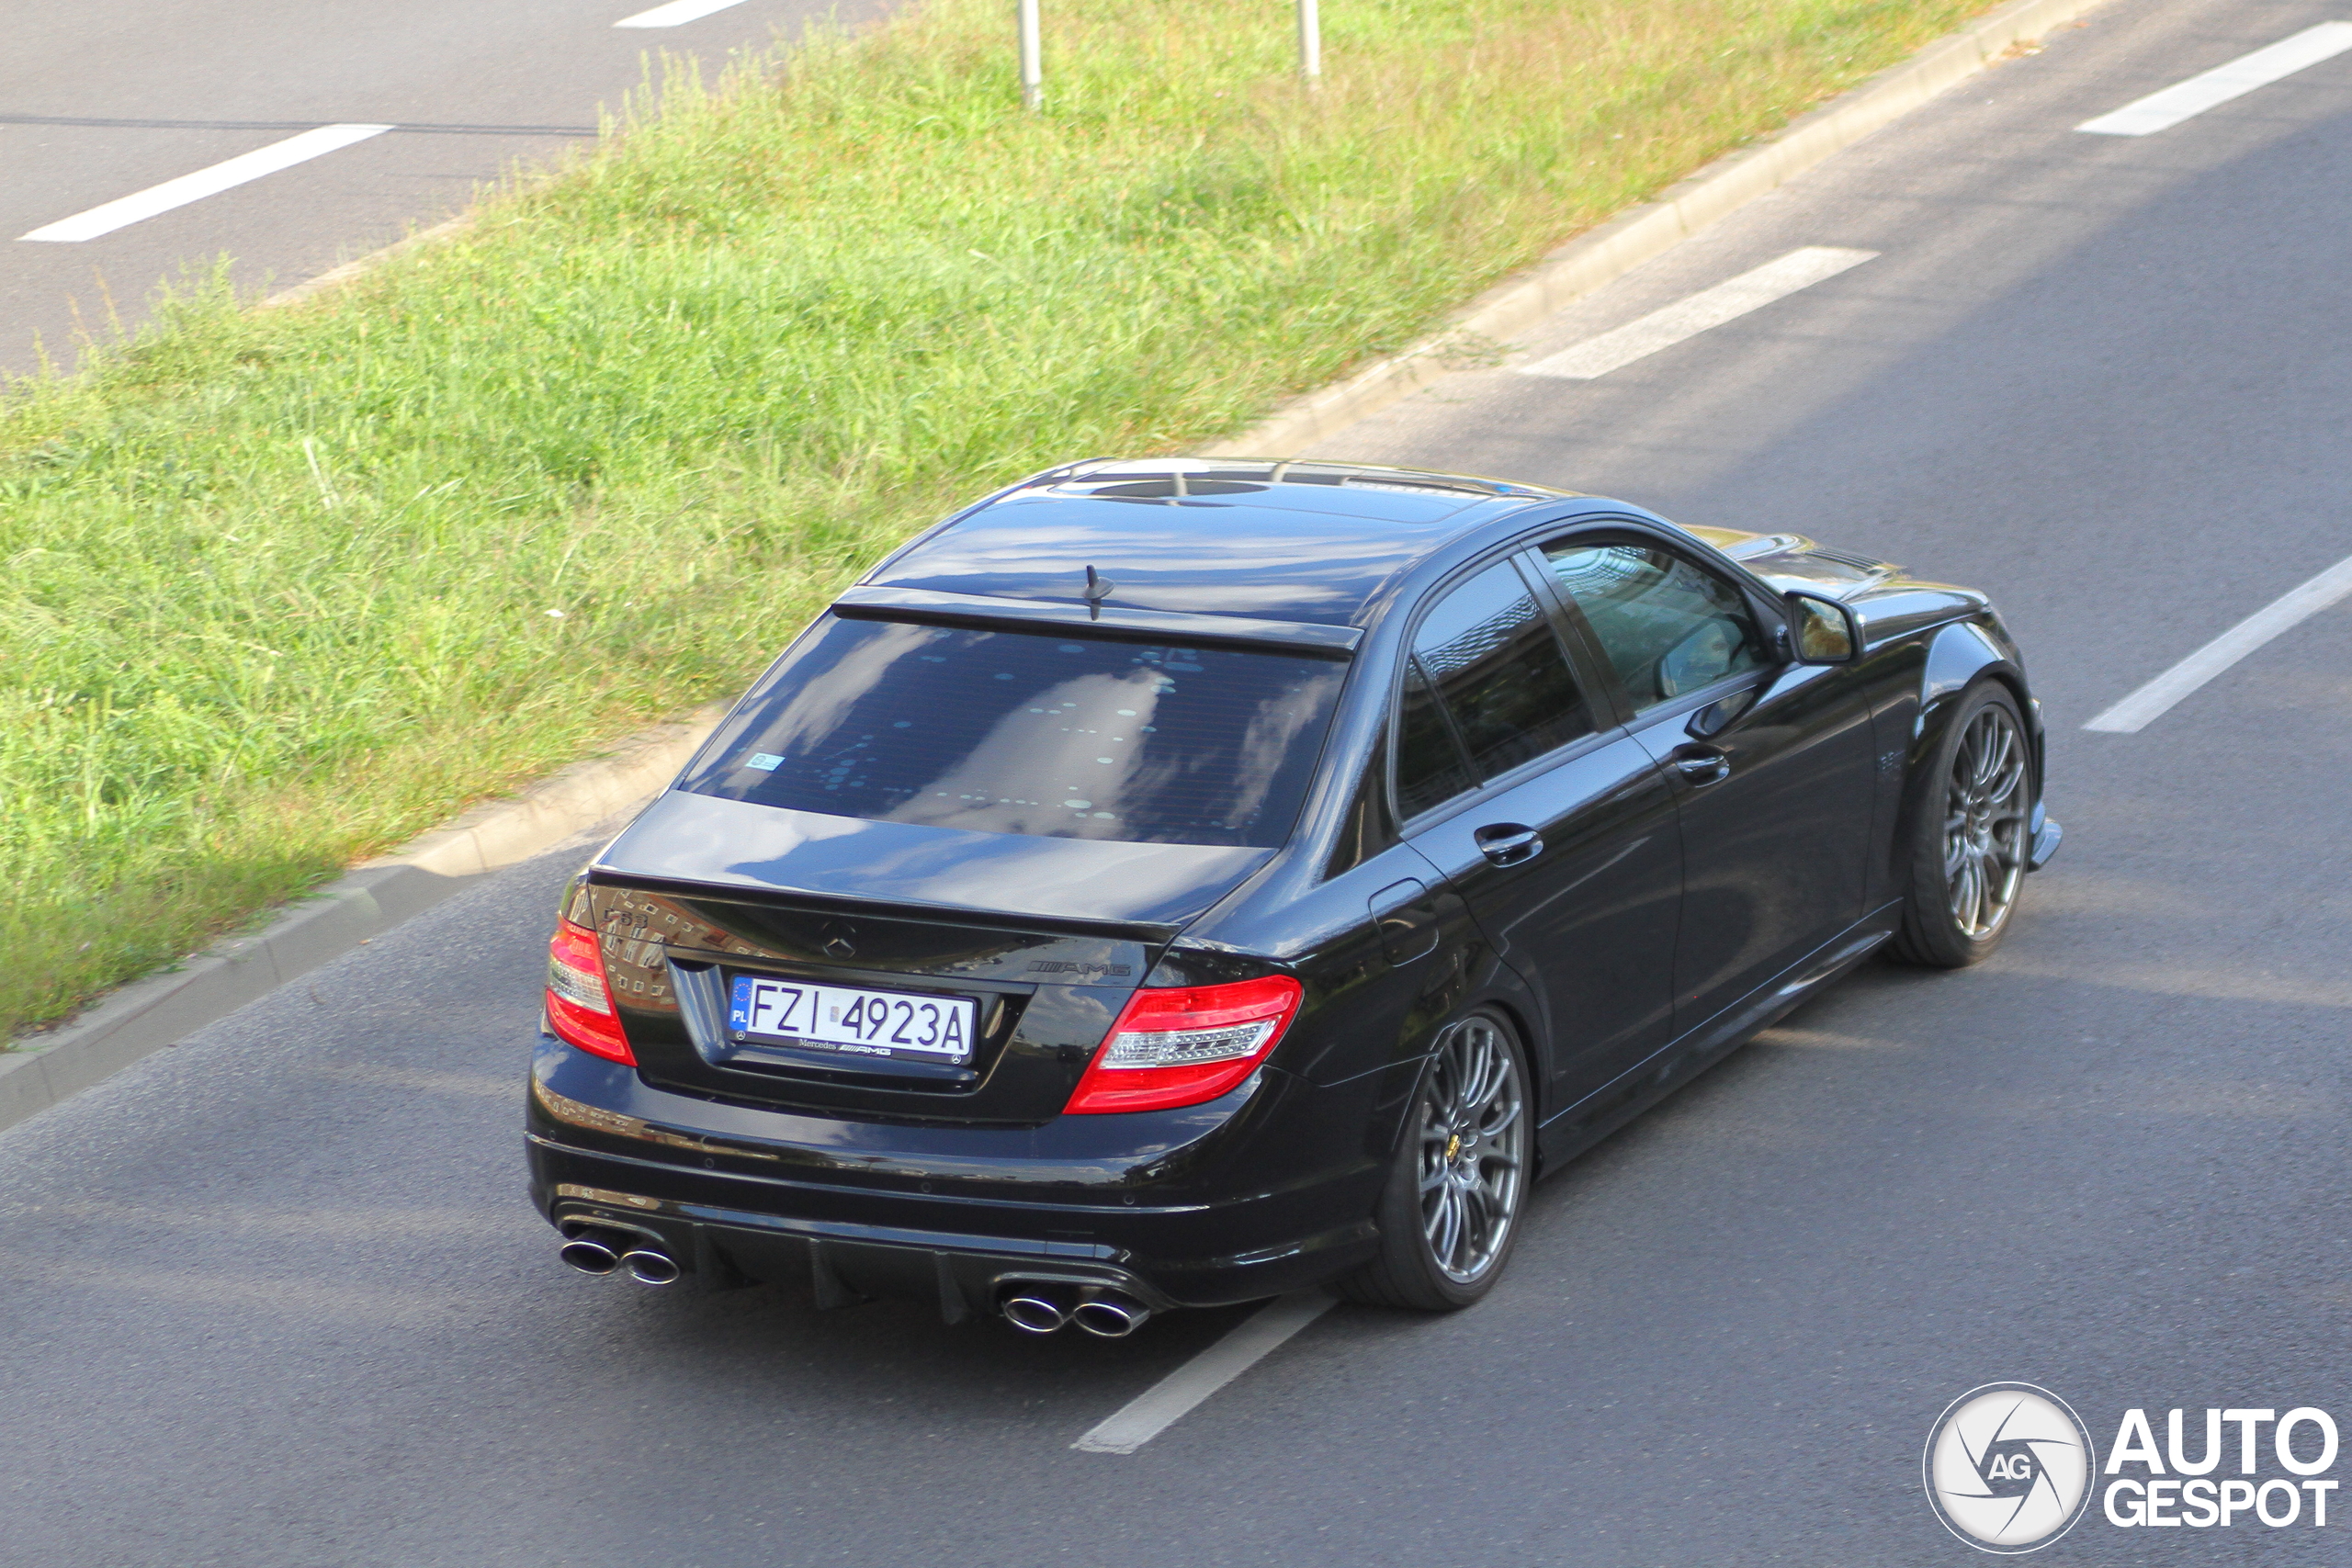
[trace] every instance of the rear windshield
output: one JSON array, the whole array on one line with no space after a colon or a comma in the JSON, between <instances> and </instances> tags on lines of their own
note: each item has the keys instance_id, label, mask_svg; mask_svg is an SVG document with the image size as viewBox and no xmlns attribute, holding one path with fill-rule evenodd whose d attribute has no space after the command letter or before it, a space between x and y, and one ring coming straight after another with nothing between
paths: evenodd
<instances>
[{"instance_id":1,"label":"rear windshield","mask_svg":"<svg viewBox=\"0 0 2352 1568\"><path fill-rule=\"evenodd\" d=\"M706 795L839 816L1023 835L1227 846L1278 846L1290 832L1324 738L1345 667L1333 660L1299 656L830 617L789 651L718 736L686 788Z\"/></svg>"}]
</instances>

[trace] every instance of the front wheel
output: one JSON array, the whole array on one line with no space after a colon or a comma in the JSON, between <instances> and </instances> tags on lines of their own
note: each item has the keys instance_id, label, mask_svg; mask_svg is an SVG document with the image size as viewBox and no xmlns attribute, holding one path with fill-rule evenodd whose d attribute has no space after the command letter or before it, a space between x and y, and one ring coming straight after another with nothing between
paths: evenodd
<instances>
[{"instance_id":1,"label":"front wheel","mask_svg":"<svg viewBox=\"0 0 2352 1568\"><path fill-rule=\"evenodd\" d=\"M1507 1024L1498 1016L1479 1010L1444 1030L1424 1078L1376 1217L1382 1239L1375 1259L1338 1287L1349 1298L1375 1304L1426 1311L1457 1311L1482 1299L1499 1276L1512 1247L1531 1170L1531 1097L1522 1052Z\"/></svg>"},{"instance_id":2,"label":"front wheel","mask_svg":"<svg viewBox=\"0 0 2352 1568\"><path fill-rule=\"evenodd\" d=\"M1909 897L1893 953L1905 962L1951 969L1974 964L1990 955L2007 931L2019 897L2030 854L2030 762L2024 725L2016 700L1997 682L1985 682L1965 695L1935 751L1913 826Z\"/></svg>"}]
</instances>

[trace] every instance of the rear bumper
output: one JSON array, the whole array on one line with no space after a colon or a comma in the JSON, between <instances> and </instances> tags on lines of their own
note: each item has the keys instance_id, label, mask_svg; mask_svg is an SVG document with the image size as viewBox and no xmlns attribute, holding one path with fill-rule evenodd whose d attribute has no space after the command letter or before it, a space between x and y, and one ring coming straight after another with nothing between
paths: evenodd
<instances>
[{"instance_id":1,"label":"rear bumper","mask_svg":"<svg viewBox=\"0 0 2352 1568\"><path fill-rule=\"evenodd\" d=\"M991 1312L1010 1283L1046 1280L1123 1290L1158 1310L1246 1302L1320 1282L1365 1260L1377 1242L1371 1215L1387 1162L1366 1152L1371 1086L1330 1091L1270 1073L1213 1105L1159 1114L1059 1118L1038 1128L979 1128L856 1122L711 1101L651 1088L633 1073L543 1039L534 1059L527 1134L533 1200L559 1228L604 1227L653 1236L705 1289L758 1280L807 1280L820 1306L885 1293L935 1301L948 1320Z\"/></svg>"}]
</instances>

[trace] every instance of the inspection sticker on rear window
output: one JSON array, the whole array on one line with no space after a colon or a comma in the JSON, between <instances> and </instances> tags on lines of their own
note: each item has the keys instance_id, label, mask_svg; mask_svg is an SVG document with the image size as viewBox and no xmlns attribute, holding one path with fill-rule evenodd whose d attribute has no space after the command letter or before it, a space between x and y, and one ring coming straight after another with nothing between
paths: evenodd
<instances>
[{"instance_id":1,"label":"inspection sticker on rear window","mask_svg":"<svg viewBox=\"0 0 2352 1568\"><path fill-rule=\"evenodd\" d=\"M871 1056L964 1064L970 1060L978 1005L971 998L884 992L745 975L733 978L728 1027L734 1041L776 1043Z\"/></svg>"}]
</instances>

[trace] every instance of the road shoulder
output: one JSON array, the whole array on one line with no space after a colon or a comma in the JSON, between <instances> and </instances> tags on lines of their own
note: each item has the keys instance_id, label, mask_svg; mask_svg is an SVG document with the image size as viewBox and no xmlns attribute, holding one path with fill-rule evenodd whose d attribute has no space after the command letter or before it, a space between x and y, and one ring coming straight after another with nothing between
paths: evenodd
<instances>
[{"instance_id":1,"label":"road shoulder","mask_svg":"<svg viewBox=\"0 0 2352 1568\"><path fill-rule=\"evenodd\" d=\"M390 854L363 863L254 932L221 940L175 968L121 987L62 1027L20 1037L0 1057L0 1130L13 1125L109 1077L447 899L494 872L525 862L630 810L665 785L698 747L723 710L714 707L630 737L599 756L572 764L510 798L478 806Z\"/></svg>"}]
</instances>

